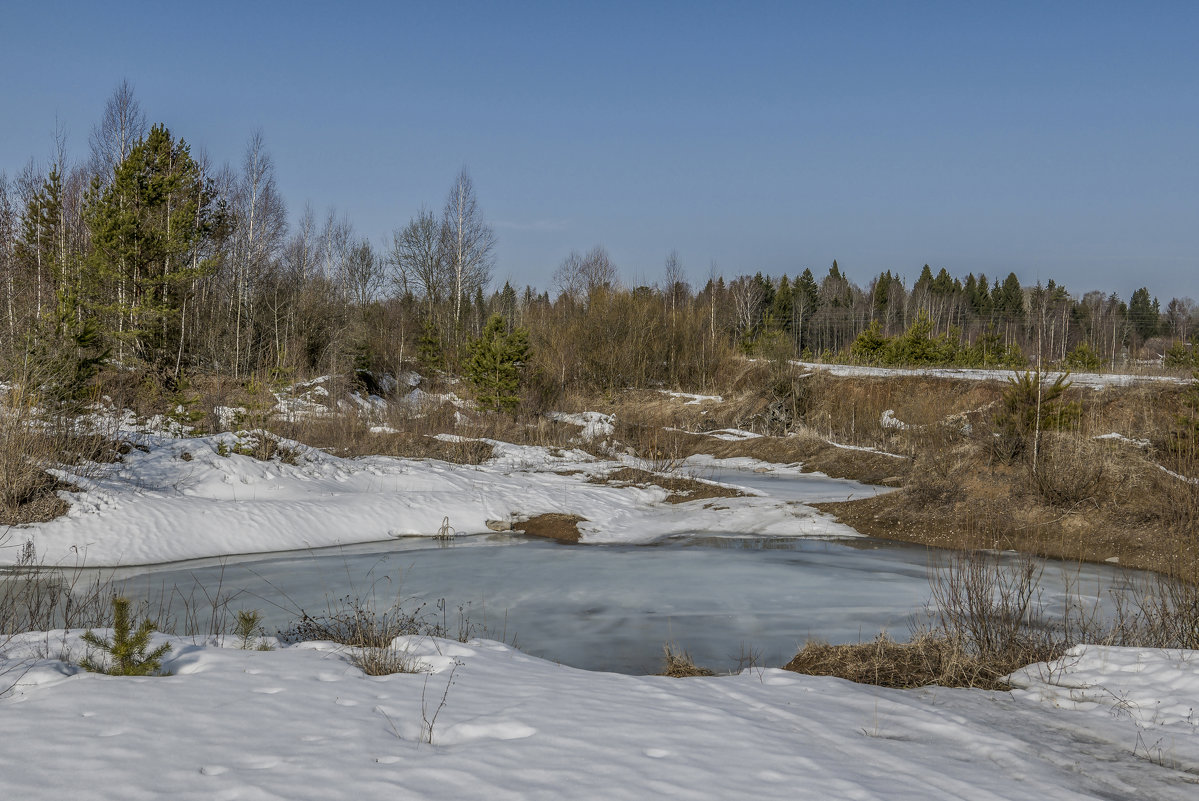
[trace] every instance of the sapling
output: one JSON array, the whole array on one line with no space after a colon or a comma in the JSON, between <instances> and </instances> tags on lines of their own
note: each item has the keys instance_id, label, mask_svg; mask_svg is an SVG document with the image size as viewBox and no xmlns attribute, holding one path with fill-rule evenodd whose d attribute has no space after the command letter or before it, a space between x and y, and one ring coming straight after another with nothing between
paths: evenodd
<instances>
[{"instance_id":1,"label":"sapling","mask_svg":"<svg viewBox=\"0 0 1199 801\"><path fill-rule=\"evenodd\" d=\"M80 665L89 671L122 676L136 676L163 675L161 660L170 651L170 643L164 643L152 651L148 651L151 635L155 630L154 624L147 618L143 619L135 631L129 613L130 602L127 598L116 596L112 601L114 616L112 640L102 638L89 629L82 636L83 642L109 655L107 664L93 660L90 654L81 661Z\"/></svg>"},{"instance_id":2,"label":"sapling","mask_svg":"<svg viewBox=\"0 0 1199 801\"><path fill-rule=\"evenodd\" d=\"M236 623L233 631L239 642L239 647L243 650L273 650L271 643L264 639L260 639L262 615L258 610L238 610L236 614Z\"/></svg>"}]
</instances>

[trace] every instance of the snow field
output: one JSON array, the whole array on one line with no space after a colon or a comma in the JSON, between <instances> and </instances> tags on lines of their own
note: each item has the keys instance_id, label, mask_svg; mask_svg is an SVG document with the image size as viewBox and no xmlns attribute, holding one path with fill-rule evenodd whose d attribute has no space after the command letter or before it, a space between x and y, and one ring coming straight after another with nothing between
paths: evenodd
<instances>
[{"instance_id":1,"label":"snow field","mask_svg":"<svg viewBox=\"0 0 1199 801\"><path fill-rule=\"evenodd\" d=\"M245 799L562 799L641 799L653 796L694 799L979 799L1194 798L1194 776L1178 771L1199 764L1197 726L1171 712L1146 725L1096 701L1081 711L1061 709L1052 696L1118 676L1131 697L1153 697L1163 672L1170 676L1171 709L1199 705L1199 654L1164 654L1146 661L1117 649L1092 649L1037 675L1054 677L1039 695L939 689L898 691L768 669L715 678L677 679L590 673L538 660L495 642L398 638L395 645L424 661L430 673L366 677L337 645L314 642L259 653L169 637L174 647L165 665L176 675L149 679L89 675L51 658L37 661L0 705L6 729L36 736L7 737L0 753L0 789L9 798ZM45 649L79 651L77 633L26 634L6 648L13 660ZM1157 761L1133 755L1149 725L1155 741L1170 740Z\"/></svg>"}]
</instances>

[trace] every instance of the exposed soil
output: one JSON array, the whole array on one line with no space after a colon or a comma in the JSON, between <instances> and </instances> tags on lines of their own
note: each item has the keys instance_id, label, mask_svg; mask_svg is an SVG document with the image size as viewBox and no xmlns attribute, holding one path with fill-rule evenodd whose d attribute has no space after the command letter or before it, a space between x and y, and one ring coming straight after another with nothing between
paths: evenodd
<instances>
[{"instance_id":1,"label":"exposed soil","mask_svg":"<svg viewBox=\"0 0 1199 801\"><path fill-rule=\"evenodd\" d=\"M563 543L578 544L580 536L577 526L579 522L584 522L585 518L574 515L555 513L548 513L533 517L526 521L513 523L513 530L533 536L556 540Z\"/></svg>"}]
</instances>

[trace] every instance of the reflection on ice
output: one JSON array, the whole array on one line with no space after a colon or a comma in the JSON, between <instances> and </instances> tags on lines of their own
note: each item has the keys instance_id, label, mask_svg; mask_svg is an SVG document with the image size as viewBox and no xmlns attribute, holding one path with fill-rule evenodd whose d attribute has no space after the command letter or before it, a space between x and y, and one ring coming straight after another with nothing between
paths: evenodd
<instances>
[{"instance_id":1,"label":"reflection on ice","mask_svg":"<svg viewBox=\"0 0 1199 801\"><path fill-rule=\"evenodd\" d=\"M924 621L929 597L928 569L936 569L938 555L923 548L863 538L835 541L730 535L674 538L654 546L566 546L508 535L461 538L448 548L417 540L220 561L209 560L121 576L127 593L139 598L156 598L173 589L199 599L220 592L236 594L230 607L261 609L269 628L283 627L303 611L323 610L328 600L352 595L386 605L399 596L447 618L453 630L459 607L492 638L512 640L525 652L578 667L632 673L653 672L660 668L663 643L670 641L689 652L697 663L719 670L733 670L750 653L763 665L781 666L808 637L843 643L871 638L883 628L902 638L912 622ZM1051 607L1063 603L1063 582L1069 582L1084 596L1097 597L1122 571L1102 566L1070 566L1064 571L1050 563L1044 573L1045 600Z\"/></svg>"}]
</instances>

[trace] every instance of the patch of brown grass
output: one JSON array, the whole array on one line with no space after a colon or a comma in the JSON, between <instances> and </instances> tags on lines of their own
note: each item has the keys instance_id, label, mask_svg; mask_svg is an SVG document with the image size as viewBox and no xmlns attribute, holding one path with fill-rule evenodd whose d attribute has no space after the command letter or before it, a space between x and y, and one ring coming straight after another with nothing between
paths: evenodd
<instances>
[{"instance_id":1,"label":"patch of brown grass","mask_svg":"<svg viewBox=\"0 0 1199 801\"><path fill-rule=\"evenodd\" d=\"M580 541L580 536L577 526L579 522L585 522L585 518L574 515L555 513L547 513L530 518L527 521L513 522L513 530L522 532L530 536L542 537L576 545Z\"/></svg>"},{"instance_id":2,"label":"patch of brown grass","mask_svg":"<svg viewBox=\"0 0 1199 801\"><path fill-rule=\"evenodd\" d=\"M738 489L699 480L688 476L659 474L633 467L624 467L602 476L594 476L587 481L591 483L621 486L642 486L655 485L670 492L665 501L673 504L717 498L746 497L746 493Z\"/></svg>"},{"instance_id":3,"label":"patch of brown grass","mask_svg":"<svg viewBox=\"0 0 1199 801\"><path fill-rule=\"evenodd\" d=\"M696 665L687 651L678 651L672 643L666 643L664 647L664 664L663 669L658 675L676 678L703 677L714 676L715 674L712 670Z\"/></svg>"},{"instance_id":4,"label":"patch of brown grass","mask_svg":"<svg viewBox=\"0 0 1199 801\"><path fill-rule=\"evenodd\" d=\"M1008 689L998 678L1024 665L1007 666L990 664L966 652L958 643L947 637L929 632L920 632L908 642L896 642L883 632L867 643L833 645L820 641L810 641L784 666L785 670L811 675L832 676L859 683L902 689L908 689L932 685L989 689Z\"/></svg>"}]
</instances>

